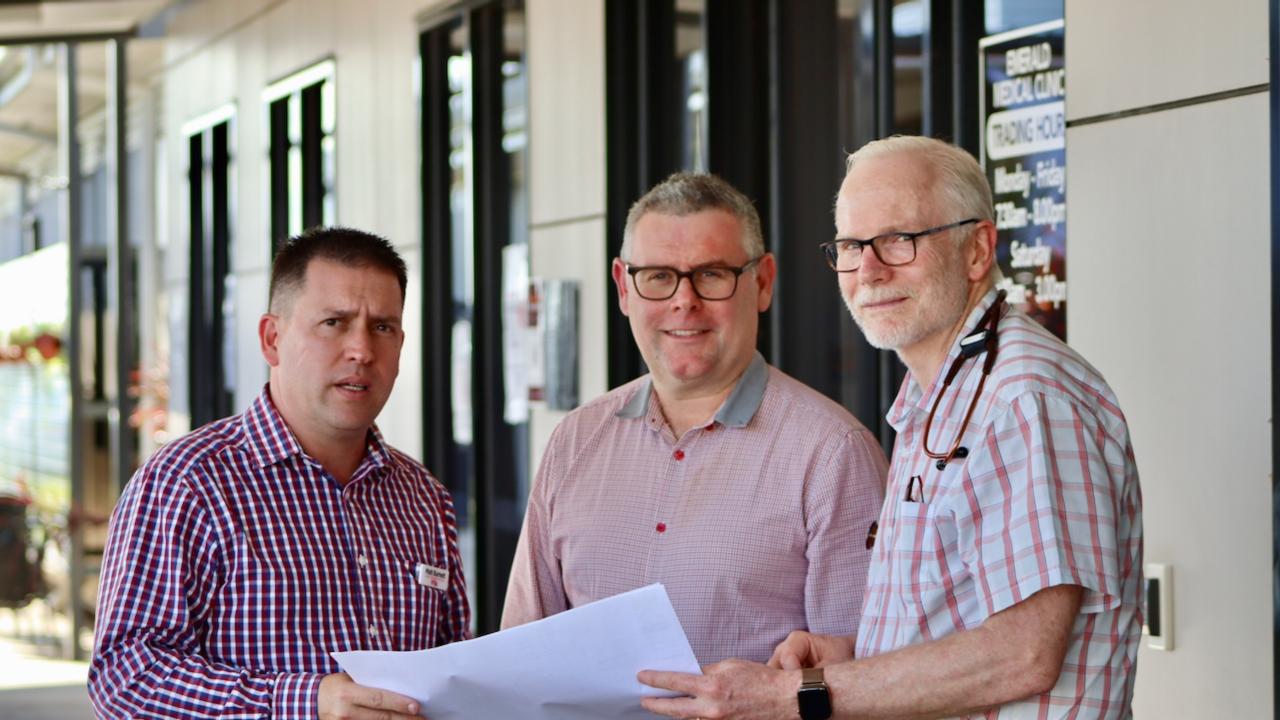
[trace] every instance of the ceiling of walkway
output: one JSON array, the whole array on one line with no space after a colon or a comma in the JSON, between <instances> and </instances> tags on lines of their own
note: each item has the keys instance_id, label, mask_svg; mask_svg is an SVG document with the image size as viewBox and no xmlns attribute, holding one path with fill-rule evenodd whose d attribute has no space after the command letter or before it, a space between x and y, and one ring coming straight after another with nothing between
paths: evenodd
<instances>
[{"instance_id":1,"label":"ceiling of walkway","mask_svg":"<svg viewBox=\"0 0 1280 720\"><path fill-rule=\"evenodd\" d=\"M79 107L81 119L100 115L107 99L107 44L103 38L115 35L129 36L127 58L130 81L136 89L139 79L151 76L164 60L160 39L151 38L163 24L165 12L190 0L45 0L41 2L0 2L0 175L21 174L33 156L46 156L56 148L58 127L59 46L66 40L76 41Z\"/></svg>"}]
</instances>

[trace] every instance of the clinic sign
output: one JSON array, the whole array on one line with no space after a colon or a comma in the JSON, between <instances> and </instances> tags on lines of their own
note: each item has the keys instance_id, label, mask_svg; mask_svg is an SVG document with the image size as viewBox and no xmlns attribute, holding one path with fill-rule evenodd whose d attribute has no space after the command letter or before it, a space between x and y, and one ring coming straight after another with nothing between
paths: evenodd
<instances>
[{"instance_id":1,"label":"clinic sign","mask_svg":"<svg viewBox=\"0 0 1280 720\"><path fill-rule=\"evenodd\" d=\"M1059 20L984 38L979 42L982 83L981 114L981 159L994 194L999 261L1004 278L1000 286L1008 292L1008 299L1064 340L1067 292L1065 266L1066 216L1065 181L1065 101L1064 22Z\"/></svg>"}]
</instances>

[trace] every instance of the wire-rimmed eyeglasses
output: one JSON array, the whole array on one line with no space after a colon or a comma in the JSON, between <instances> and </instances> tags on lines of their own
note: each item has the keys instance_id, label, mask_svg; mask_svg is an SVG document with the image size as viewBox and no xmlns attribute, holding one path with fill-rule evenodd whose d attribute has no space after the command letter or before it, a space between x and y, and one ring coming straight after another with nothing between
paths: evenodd
<instances>
[{"instance_id":1,"label":"wire-rimmed eyeglasses","mask_svg":"<svg viewBox=\"0 0 1280 720\"><path fill-rule=\"evenodd\" d=\"M637 294L645 300L667 300L676 294L681 279L688 279L696 295L703 300L710 301L727 300L735 294L740 276L755 265L764 256L759 256L738 267L719 265L708 265L684 271L664 266L638 266L626 265L627 272L632 278Z\"/></svg>"},{"instance_id":2,"label":"wire-rimmed eyeglasses","mask_svg":"<svg viewBox=\"0 0 1280 720\"><path fill-rule=\"evenodd\" d=\"M920 238L942 232L971 223L979 222L981 218L969 218L960 221L915 232L896 232L882 234L866 240L853 238L839 238L820 244L829 266L837 272L853 272L860 268L864 249L869 246L881 264L888 266L901 266L913 262L916 256L916 241Z\"/></svg>"}]
</instances>

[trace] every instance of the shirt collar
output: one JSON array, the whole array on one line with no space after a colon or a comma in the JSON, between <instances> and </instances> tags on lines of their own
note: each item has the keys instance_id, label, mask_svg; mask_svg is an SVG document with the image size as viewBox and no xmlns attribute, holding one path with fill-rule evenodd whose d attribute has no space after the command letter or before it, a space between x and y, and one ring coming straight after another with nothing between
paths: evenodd
<instances>
[{"instance_id":1,"label":"shirt collar","mask_svg":"<svg viewBox=\"0 0 1280 720\"><path fill-rule=\"evenodd\" d=\"M242 416L242 424L249 451L258 467L264 468L296 455L305 455L305 451L279 412L271 398L268 383L262 390ZM377 468L389 467L391 460L391 452L376 425L371 427L367 435L366 454L353 478L361 475L367 465Z\"/></svg>"},{"instance_id":2,"label":"shirt collar","mask_svg":"<svg viewBox=\"0 0 1280 720\"><path fill-rule=\"evenodd\" d=\"M729 427L745 427L754 416L762 403L769 376L768 364L757 350L751 362L713 418L714 421ZM649 414L652 399L655 394L653 390L652 378L648 376L631 397L614 415L621 418L630 419L642 418Z\"/></svg>"},{"instance_id":3,"label":"shirt collar","mask_svg":"<svg viewBox=\"0 0 1280 720\"><path fill-rule=\"evenodd\" d=\"M887 420L896 432L902 432L911 413L917 410L927 412L926 402L932 400L934 394L940 392L943 376L960 352L960 340L974 331L978 322L994 301L998 289L992 287L983 297L968 315L963 326L964 330L958 334L941 366L938 375L926 392L921 389L912 374L908 372L904 379L898 395L886 416Z\"/></svg>"}]
</instances>

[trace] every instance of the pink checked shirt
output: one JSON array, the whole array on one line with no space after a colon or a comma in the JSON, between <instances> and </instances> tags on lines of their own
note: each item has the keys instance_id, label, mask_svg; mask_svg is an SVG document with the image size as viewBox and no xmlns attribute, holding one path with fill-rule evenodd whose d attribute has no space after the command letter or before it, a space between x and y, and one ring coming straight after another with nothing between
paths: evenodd
<instances>
[{"instance_id":1,"label":"pink checked shirt","mask_svg":"<svg viewBox=\"0 0 1280 720\"><path fill-rule=\"evenodd\" d=\"M572 412L554 431L535 480L508 588L503 627L517 625L651 583L663 582L698 660L705 664L736 656L763 662L792 629L851 635L856 629L869 555L864 536L880 510L886 462L873 436L840 406L765 363L759 354L712 420L675 438L646 377L623 386Z\"/></svg>"},{"instance_id":2,"label":"pink checked shirt","mask_svg":"<svg viewBox=\"0 0 1280 720\"><path fill-rule=\"evenodd\" d=\"M386 445L376 429L370 431L366 456L347 485L341 486L301 449L264 390L246 412L200 428L158 451L129 482L113 515L103 567L89 694L100 718L316 718L316 691L323 675L339 671L330 651L424 649L468 637L469 618L451 500L443 487L420 464ZM447 579L434 581L430 569Z\"/></svg>"},{"instance_id":3,"label":"pink checked shirt","mask_svg":"<svg viewBox=\"0 0 1280 720\"><path fill-rule=\"evenodd\" d=\"M939 470L922 449L922 435L930 407L959 348L952 349L933 387L924 393L909 374L888 416L898 435L876 541L856 652L864 658L976 627L987 618L1048 587L1069 584L1084 587L1083 604L1075 623L1061 676L1052 691L986 713L991 718L1129 718L1141 623L1141 495L1126 423L1115 397L1099 373L1076 353L1022 313L1008 308L1000 321L998 358L961 443L970 453ZM930 449L940 452L950 447L977 386L984 356L967 361L940 404L930 435ZM915 475L923 481L923 501L906 501L907 483ZM971 329L996 296L993 290L972 313L965 326Z\"/></svg>"}]
</instances>

